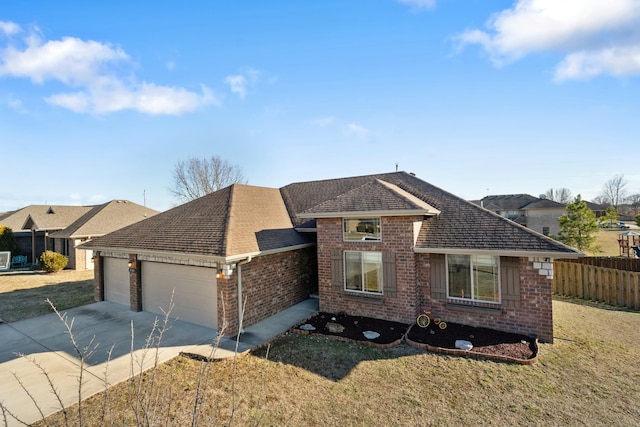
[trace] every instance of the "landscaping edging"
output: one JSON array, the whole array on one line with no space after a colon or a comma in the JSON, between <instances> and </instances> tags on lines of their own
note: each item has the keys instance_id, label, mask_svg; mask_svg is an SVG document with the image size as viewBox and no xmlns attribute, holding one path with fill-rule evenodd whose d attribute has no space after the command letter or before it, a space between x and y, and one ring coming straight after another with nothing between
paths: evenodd
<instances>
[{"instance_id":1,"label":"landscaping edging","mask_svg":"<svg viewBox=\"0 0 640 427\"><path fill-rule=\"evenodd\" d=\"M303 335L321 335L323 338L327 338L336 341L351 343L372 347L380 349L389 349L400 345L405 338L406 334L399 339L393 342L384 344L372 342L373 341L356 340L336 335L332 335L320 332L314 331L307 331L299 329L299 325L291 329L291 332L296 334Z\"/></svg>"},{"instance_id":2,"label":"landscaping edging","mask_svg":"<svg viewBox=\"0 0 640 427\"><path fill-rule=\"evenodd\" d=\"M495 355L469 350L452 349L432 346L428 344L421 343L413 341L409 338L409 333L414 325L412 323L404 337L408 345L417 348L432 352L456 356L469 357L480 359L485 359L518 364L527 365L531 365L537 362L539 349L537 337L532 343L534 355L529 359L521 359L499 355Z\"/></svg>"}]
</instances>

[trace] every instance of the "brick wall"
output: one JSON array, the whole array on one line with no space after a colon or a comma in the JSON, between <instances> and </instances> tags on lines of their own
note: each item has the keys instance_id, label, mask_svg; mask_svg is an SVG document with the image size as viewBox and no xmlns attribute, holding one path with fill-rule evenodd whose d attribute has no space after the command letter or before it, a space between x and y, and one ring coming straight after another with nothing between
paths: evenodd
<instances>
[{"instance_id":1,"label":"brick wall","mask_svg":"<svg viewBox=\"0 0 640 427\"><path fill-rule=\"evenodd\" d=\"M130 299L130 309L137 312L142 311L142 285L141 266L141 262L136 254L129 254L129 260L134 262L129 269Z\"/></svg>"},{"instance_id":2,"label":"brick wall","mask_svg":"<svg viewBox=\"0 0 640 427\"><path fill-rule=\"evenodd\" d=\"M422 219L420 217L382 217L381 222L381 242L363 241L343 241L342 218L317 219L318 282L320 299L320 311L336 313L344 312L350 315L357 315L409 323L414 321L418 303L418 296L416 284L416 273L415 256L412 250L414 243L414 222ZM396 284L396 296L392 298L384 295L380 296L332 289L331 250L338 247L342 252L346 250L379 252L390 251L395 254Z\"/></svg>"},{"instance_id":3,"label":"brick wall","mask_svg":"<svg viewBox=\"0 0 640 427\"><path fill-rule=\"evenodd\" d=\"M436 315L450 322L479 327L484 327L521 334L535 334L541 342L553 342L552 303L551 279L539 272L527 258L519 258L520 296L520 307L509 307L503 306L497 309L471 307L447 303L446 299L431 299L431 267L428 254L417 254L417 268L419 278L418 285L420 292L421 306L429 308Z\"/></svg>"},{"instance_id":4,"label":"brick wall","mask_svg":"<svg viewBox=\"0 0 640 427\"><path fill-rule=\"evenodd\" d=\"M96 257L94 261L94 300L98 302L103 301L105 297L104 292L104 257L100 256L100 252L96 252Z\"/></svg>"},{"instance_id":5,"label":"brick wall","mask_svg":"<svg viewBox=\"0 0 640 427\"><path fill-rule=\"evenodd\" d=\"M321 311L378 318L409 323L413 323L422 306L428 307L440 317L448 321L473 326L485 327L522 334L535 334L543 342L553 342L551 279L534 268L533 262L526 258L519 258L519 273L520 295L519 307L503 306L495 308L475 307L447 302L446 298L433 299L431 295L431 267L429 254L417 254L413 253L413 223L420 218L412 217L384 217L382 221L382 242L344 242L342 234L342 219L317 219L318 239L318 281ZM380 296L350 292L332 287L331 252L334 248L363 251L392 251L395 255L396 267L397 293L395 297Z\"/></svg>"},{"instance_id":6,"label":"brick wall","mask_svg":"<svg viewBox=\"0 0 640 427\"><path fill-rule=\"evenodd\" d=\"M250 262L237 267L229 279L218 279L218 324L222 327L226 320L226 330L225 335L235 335L238 328L238 296L237 292L238 276L238 268L241 269L243 299L246 303L243 323L244 327L250 326L302 301L308 299L310 294L317 288L316 252L314 247L302 249L253 258Z\"/></svg>"}]
</instances>

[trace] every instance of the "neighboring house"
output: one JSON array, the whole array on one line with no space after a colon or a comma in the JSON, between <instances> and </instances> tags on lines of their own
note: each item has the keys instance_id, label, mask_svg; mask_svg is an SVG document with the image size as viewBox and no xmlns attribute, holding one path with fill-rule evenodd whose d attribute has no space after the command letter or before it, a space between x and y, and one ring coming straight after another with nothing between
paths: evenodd
<instances>
[{"instance_id":1,"label":"neighboring house","mask_svg":"<svg viewBox=\"0 0 640 427\"><path fill-rule=\"evenodd\" d=\"M50 237L51 233L65 228L86 213L91 210L91 207L81 206L47 205L31 205L7 214L0 220L0 224L10 228L13 232L22 255L27 256L28 264L36 264L42 252L54 249L53 241Z\"/></svg>"},{"instance_id":2,"label":"neighboring house","mask_svg":"<svg viewBox=\"0 0 640 427\"><path fill-rule=\"evenodd\" d=\"M109 233L157 214L158 211L124 200L115 200L93 207L86 213L62 230L51 233L48 237L53 240L53 250L67 256L69 260L66 268L78 270L93 270L93 262L90 252L76 248L78 245L92 239Z\"/></svg>"},{"instance_id":3,"label":"neighboring house","mask_svg":"<svg viewBox=\"0 0 640 427\"><path fill-rule=\"evenodd\" d=\"M587 207L591 210L592 210L596 217L597 218L599 218L606 215L606 212L607 206L587 201L586 200Z\"/></svg>"},{"instance_id":4,"label":"neighboring house","mask_svg":"<svg viewBox=\"0 0 640 427\"><path fill-rule=\"evenodd\" d=\"M129 305L134 312L143 310L161 314L173 301L172 317L221 330L232 336L245 325L253 324L318 293L320 310L412 323L424 306L448 321L538 336L544 342L553 342L551 282L554 258L582 257L582 253L422 181L409 173L395 173L296 183L277 189L236 184L83 244L82 248L95 251L95 298Z\"/></svg>"},{"instance_id":5,"label":"neighboring house","mask_svg":"<svg viewBox=\"0 0 640 427\"><path fill-rule=\"evenodd\" d=\"M75 249L78 243L96 236L100 236L108 233L157 213L158 212L127 201L121 201L117 200L96 206L36 205L31 205L16 211L5 214L0 218L0 224L11 228L15 237L22 255L26 255L29 264L36 264L41 254L48 249L59 252L69 257L67 268L83 270L92 269L91 256L83 250L79 251Z\"/></svg>"},{"instance_id":6,"label":"neighboring house","mask_svg":"<svg viewBox=\"0 0 640 427\"><path fill-rule=\"evenodd\" d=\"M515 222L545 235L553 234L558 235L560 231L558 218L566 213L565 205L548 199L540 198L525 194L517 194L513 195L495 195L487 196L478 201L472 202Z\"/></svg>"}]
</instances>

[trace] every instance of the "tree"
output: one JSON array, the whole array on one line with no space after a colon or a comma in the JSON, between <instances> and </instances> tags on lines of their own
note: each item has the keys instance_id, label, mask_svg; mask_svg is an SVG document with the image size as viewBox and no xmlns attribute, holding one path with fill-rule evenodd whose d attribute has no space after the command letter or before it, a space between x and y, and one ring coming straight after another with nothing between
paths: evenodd
<instances>
[{"instance_id":1,"label":"tree","mask_svg":"<svg viewBox=\"0 0 640 427\"><path fill-rule=\"evenodd\" d=\"M610 180L605 183L602 188L600 196L602 200L613 206L617 210L620 203L624 201L627 195L625 187L628 182L624 179L624 175L616 175Z\"/></svg>"},{"instance_id":2,"label":"tree","mask_svg":"<svg viewBox=\"0 0 640 427\"><path fill-rule=\"evenodd\" d=\"M630 207L633 215L636 215L640 213L640 193L636 193L627 197L627 204L628 202Z\"/></svg>"},{"instance_id":3,"label":"tree","mask_svg":"<svg viewBox=\"0 0 640 427\"><path fill-rule=\"evenodd\" d=\"M0 225L0 251L7 251L11 252L12 256L19 255L21 252L17 244L17 241L13 233L12 229L5 226Z\"/></svg>"},{"instance_id":4,"label":"tree","mask_svg":"<svg viewBox=\"0 0 640 427\"><path fill-rule=\"evenodd\" d=\"M209 159L200 159L191 157L186 161L180 161L176 163L173 173L173 187L169 188L172 193L179 201L184 202L196 199L205 195L219 190L232 184L237 183L245 184L247 182L241 169L237 166L235 166L217 156L213 156Z\"/></svg>"},{"instance_id":5,"label":"tree","mask_svg":"<svg viewBox=\"0 0 640 427\"><path fill-rule=\"evenodd\" d=\"M570 203L572 199L571 191L567 188L563 188L555 189L551 188L545 192L545 197L546 199L554 201L559 203L566 204Z\"/></svg>"},{"instance_id":6,"label":"tree","mask_svg":"<svg viewBox=\"0 0 640 427\"><path fill-rule=\"evenodd\" d=\"M609 206L606 210L604 215L598 219L603 224L608 224L610 229L612 225L612 223L617 222L618 218L618 213L613 206Z\"/></svg>"},{"instance_id":7,"label":"tree","mask_svg":"<svg viewBox=\"0 0 640 427\"><path fill-rule=\"evenodd\" d=\"M559 219L560 230L558 240L581 251L592 248L596 239L594 234L598 231L598 227L595 215L588 207L585 201L582 200L580 195L577 195L573 202L567 205L566 209L567 213L561 216Z\"/></svg>"}]
</instances>

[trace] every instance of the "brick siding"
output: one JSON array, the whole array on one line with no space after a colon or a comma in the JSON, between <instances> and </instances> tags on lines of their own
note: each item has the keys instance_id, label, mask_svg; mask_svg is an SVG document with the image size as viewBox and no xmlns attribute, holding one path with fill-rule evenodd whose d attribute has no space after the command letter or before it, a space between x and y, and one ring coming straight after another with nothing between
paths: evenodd
<instances>
[{"instance_id":1,"label":"brick siding","mask_svg":"<svg viewBox=\"0 0 640 427\"><path fill-rule=\"evenodd\" d=\"M311 247L302 249L253 258L250 262L236 268L229 279L217 279L218 297L218 322L219 328L225 327L224 335L235 335L239 326L238 317L238 296L237 292L238 278L238 268L241 268L242 286L242 297L246 302L243 326L247 327L271 316L308 298L317 287L317 276L315 248Z\"/></svg>"},{"instance_id":2,"label":"brick siding","mask_svg":"<svg viewBox=\"0 0 640 427\"><path fill-rule=\"evenodd\" d=\"M421 308L425 306L445 320L472 326L485 327L522 334L534 334L543 342L553 342L551 279L539 273L527 258L519 258L520 307L502 306L497 308L471 307L448 303L446 298L432 298L430 254L413 254L413 223L420 218L412 217L382 217L382 242L343 242L342 219L317 219L318 239L318 279L321 311L350 314L410 323L414 322ZM397 293L395 297L359 294L332 287L331 252L335 247L341 250L376 251L391 251L395 253L397 281Z\"/></svg>"},{"instance_id":3,"label":"brick siding","mask_svg":"<svg viewBox=\"0 0 640 427\"><path fill-rule=\"evenodd\" d=\"M342 218L317 219L318 239L317 249L318 255L318 280L321 311L336 313L342 312L352 315L357 315L408 323L414 321L418 303L418 297L416 283L416 275L415 256L412 250L414 238L414 223L422 217L382 217L381 222L381 241L343 241ZM344 250L381 252L390 251L395 254L396 284L396 296L391 298L381 295L366 294L333 289L331 283L331 251L335 248Z\"/></svg>"}]
</instances>

